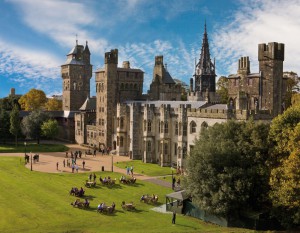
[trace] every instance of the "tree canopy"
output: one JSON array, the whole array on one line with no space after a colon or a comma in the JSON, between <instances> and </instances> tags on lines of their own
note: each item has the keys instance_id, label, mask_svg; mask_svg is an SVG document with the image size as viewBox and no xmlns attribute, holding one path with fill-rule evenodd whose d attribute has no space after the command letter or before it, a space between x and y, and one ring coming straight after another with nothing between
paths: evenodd
<instances>
[{"instance_id":1,"label":"tree canopy","mask_svg":"<svg viewBox=\"0 0 300 233\"><path fill-rule=\"evenodd\" d=\"M52 139L57 135L59 131L58 122L56 120L50 119L44 122L43 123L41 127L43 137L44 136Z\"/></svg>"},{"instance_id":2,"label":"tree canopy","mask_svg":"<svg viewBox=\"0 0 300 233\"><path fill-rule=\"evenodd\" d=\"M19 101L20 104L22 109L27 111L31 111L35 110L40 109L44 106L47 101L47 98L45 94L42 90L35 89L31 89L31 90L20 98Z\"/></svg>"},{"instance_id":3,"label":"tree canopy","mask_svg":"<svg viewBox=\"0 0 300 233\"><path fill-rule=\"evenodd\" d=\"M217 84L217 93L220 95L221 99L221 103L226 104L227 104L228 100L228 78L224 76L222 76L218 79Z\"/></svg>"},{"instance_id":4,"label":"tree canopy","mask_svg":"<svg viewBox=\"0 0 300 233\"><path fill-rule=\"evenodd\" d=\"M49 111L61 111L62 109L62 102L63 101L59 100L53 98L52 98L48 99L48 100L45 105L45 109Z\"/></svg>"},{"instance_id":5,"label":"tree canopy","mask_svg":"<svg viewBox=\"0 0 300 233\"><path fill-rule=\"evenodd\" d=\"M230 214L231 216L245 209L251 209L251 206L258 206L266 200L266 192L268 184L269 173L265 163L267 156L268 147L267 140L269 125L253 123L253 121L245 122L231 122L220 124L216 124L201 133L195 143L195 146L191 152L187 162L187 166L188 174L185 179L184 183L188 192L192 195L193 201L202 209L211 213L226 217Z\"/></svg>"},{"instance_id":6,"label":"tree canopy","mask_svg":"<svg viewBox=\"0 0 300 233\"><path fill-rule=\"evenodd\" d=\"M10 130L9 132L10 124L10 118L9 114L5 109L1 108L0 109L0 140L5 143L7 139L11 137Z\"/></svg>"},{"instance_id":7,"label":"tree canopy","mask_svg":"<svg viewBox=\"0 0 300 233\"><path fill-rule=\"evenodd\" d=\"M41 136L41 127L43 123L44 122L49 119L49 115L45 112L39 110L31 112L28 116L27 116L23 118L22 123L22 131L24 135L28 138L36 139L38 144Z\"/></svg>"},{"instance_id":8,"label":"tree canopy","mask_svg":"<svg viewBox=\"0 0 300 233\"><path fill-rule=\"evenodd\" d=\"M10 126L9 130L11 134L15 136L15 140L16 146L18 143L18 137L21 133L20 120L20 116L19 109L17 105L15 105L12 110L10 114Z\"/></svg>"}]
</instances>

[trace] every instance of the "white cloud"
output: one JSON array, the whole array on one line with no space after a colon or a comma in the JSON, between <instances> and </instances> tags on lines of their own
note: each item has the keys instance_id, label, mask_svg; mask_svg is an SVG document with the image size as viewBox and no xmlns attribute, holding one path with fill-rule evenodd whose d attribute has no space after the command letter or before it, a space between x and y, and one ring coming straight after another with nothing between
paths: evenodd
<instances>
[{"instance_id":1,"label":"white cloud","mask_svg":"<svg viewBox=\"0 0 300 233\"><path fill-rule=\"evenodd\" d=\"M300 50L298 44L298 39L300 36L300 17L298 17L300 10L300 0L252 0L244 2L233 16L232 22L227 25L218 25L212 38L213 42L211 48L217 60L218 75L227 75L230 73L236 73L238 59L242 56L249 56L251 61L251 72L258 72L258 63L257 58L258 48L258 44L272 42L285 43L285 55L284 70L291 70L300 72Z\"/></svg>"}]
</instances>

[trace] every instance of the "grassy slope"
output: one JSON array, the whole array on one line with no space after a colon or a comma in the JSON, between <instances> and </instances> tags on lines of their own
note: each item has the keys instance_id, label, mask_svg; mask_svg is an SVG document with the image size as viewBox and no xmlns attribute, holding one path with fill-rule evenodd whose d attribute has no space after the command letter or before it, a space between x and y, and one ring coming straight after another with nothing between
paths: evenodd
<instances>
[{"instance_id":1,"label":"grassy slope","mask_svg":"<svg viewBox=\"0 0 300 233\"><path fill-rule=\"evenodd\" d=\"M236 229L224 228L209 224L193 218L179 215L177 217L176 225L172 227L170 214L161 214L150 210L153 206L138 202L140 197L144 193L154 193L159 195L161 204L165 202L164 195L172 191L169 189L163 188L147 182L138 181L136 185L129 186L117 184L114 188L110 188L100 185L93 189L89 189L85 188L86 194L91 201L91 208L87 210L74 208L69 204L76 199L68 194L71 187L75 186L80 187L89 174L51 174L35 172L31 172L20 164L19 158L9 157L0 157L0 182L1 186L0 201L0 232L31 232L133 232L240 232L251 232L244 229ZM116 202L116 210L115 214L111 215L100 214L96 212L96 206L103 201L108 204ZM120 205L122 200L127 201L132 201L136 204L137 212L132 212L123 211ZM103 177L108 175L119 178L121 174L104 172L102 173L96 173L98 179L100 175Z\"/></svg>"},{"instance_id":2,"label":"grassy slope","mask_svg":"<svg viewBox=\"0 0 300 233\"><path fill-rule=\"evenodd\" d=\"M127 166L131 167L132 165L134 168L134 172L141 174L144 174L150 176L158 176L171 175L172 173L172 171L170 167L161 167L156 164L143 163L142 161L138 160L133 160L129 162L123 162L115 163L114 165L120 168L122 168L126 169ZM174 170L173 170L174 172L176 171Z\"/></svg>"},{"instance_id":3,"label":"grassy slope","mask_svg":"<svg viewBox=\"0 0 300 233\"><path fill-rule=\"evenodd\" d=\"M61 152L69 150L67 149L69 148L65 146L60 144L44 144L28 143L26 147L26 151L27 153L34 152ZM4 144L6 145L0 144L0 153L25 153L25 148L24 144L20 144L16 147L13 143L12 145Z\"/></svg>"}]
</instances>

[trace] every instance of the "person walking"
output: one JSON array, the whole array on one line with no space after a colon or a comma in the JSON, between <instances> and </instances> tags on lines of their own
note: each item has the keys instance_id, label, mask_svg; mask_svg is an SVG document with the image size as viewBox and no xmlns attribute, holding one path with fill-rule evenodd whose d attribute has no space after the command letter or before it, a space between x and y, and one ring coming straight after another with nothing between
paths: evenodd
<instances>
[{"instance_id":1,"label":"person walking","mask_svg":"<svg viewBox=\"0 0 300 233\"><path fill-rule=\"evenodd\" d=\"M65 158L63 161L63 165L65 168Z\"/></svg>"},{"instance_id":2,"label":"person walking","mask_svg":"<svg viewBox=\"0 0 300 233\"><path fill-rule=\"evenodd\" d=\"M59 162L57 162L56 164L56 168L58 171Z\"/></svg>"},{"instance_id":3,"label":"person walking","mask_svg":"<svg viewBox=\"0 0 300 233\"><path fill-rule=\"evenodd\" d=\"M82 165L84 170L85 165L85 161L83 160Z\"/></svg>"},{"instance_id":4,"label":"person walking","mask_svg":"<svg viewBox=\"0 0 300 233\"><path fill-rule=\"evenodd\" d=\"M172 224L175 224L176 218L176 211L174 209L172 217Z\"/></svg>"},{"instance_id":5,"label":"person walking","mask_svg":"<svg viewBox=\"0 0 300 233\"><path fill-rule=\"evenodd\" d=\"M78 165L76 163L75 168L77 173L78 173L78 169L79 169Z\"/></svg>"}]
</instances>

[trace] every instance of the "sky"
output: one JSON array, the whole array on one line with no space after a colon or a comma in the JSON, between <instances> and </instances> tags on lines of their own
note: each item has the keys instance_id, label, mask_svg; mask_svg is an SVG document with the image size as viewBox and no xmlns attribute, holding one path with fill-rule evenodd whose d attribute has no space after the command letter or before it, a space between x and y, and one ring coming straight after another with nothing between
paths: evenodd
<instances>
[{"instance_id":1,"label":"sky","mask_svg":"<svg viewBox=\"0 0 300 233\"><path fill-rule=\"evenodd\" d=\"M251 72L258 73L258 63L257 58L258 44L272 42L285 43L285 52L284 71L292 71L300 73L300 0L113 0L12 0L0 0L0 98L7 96L12 88L16 88L16 94L24 94L33 88L44 90L47 96L62 94L62 81L60 73L61 66L66 60L66 54L75 46L77 34L78 43L84 45L87 40L91 53L91 62L93 66L93 71L104 66L104 53L116 48L119 50L119 67L125 59L130 61L131 67L141 69L145 72L144 79L144 93L148 90L151 82L155 56L164 55L164 62L173 78L179 79L189 84L189 79L193 76L195 59L199 60L205 23L206 20L210 48L211 58L216 60L216 72L218 77L236 73L238 60L242 56L249 56L251 64ZM91 95L95 95L95 81L94 74L91 83Z\"/></svg>"}]
</instances>

